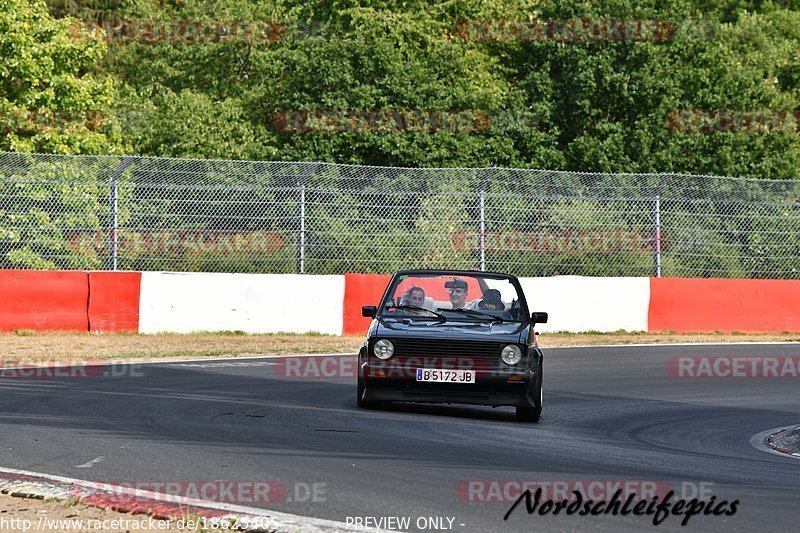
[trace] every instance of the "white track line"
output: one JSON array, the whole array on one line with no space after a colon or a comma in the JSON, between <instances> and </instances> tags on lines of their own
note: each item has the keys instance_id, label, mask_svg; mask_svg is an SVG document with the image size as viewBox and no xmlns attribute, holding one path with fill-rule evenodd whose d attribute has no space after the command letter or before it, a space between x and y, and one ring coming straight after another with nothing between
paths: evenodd
<instances>
[{"instance_id":1,"label":"white track line","mask_svg":"<svg viewBox=\"0 0 800 533\"><path fill-rule=\"evenodd\" d=\"M231 362L255 359L270 359L296 357L356 356L356 352L346 353L333 353L263 355L253 354L237 356L215 356L187 359L175 358L155 359L108 360L104 361L92 360L87 362L89 366L130 365L158 365L203 362ZM648 347L675 347L698 346L743 346L776 345L800 346L800 342L782 341L765 341L761 342L715 342L681 343L658 343L591 345L557 346L548 347L540 344L540 348L544 350L556 350L598 348L611 348L618 349ZM8 369L0 368L0 371L17 369L19 367L9 367ZM67 361L63 363L66 367L76 363ZM53 366L58 366L58 362L53 362Z\"/></svg>"},{"instance_id":2,"label":"white track line","mask_svg":"<svg viewBox=\"0 0 800 533\"><path fill-rule=\"evenodd\" d=\"M233 356L221 356L217 357L211 356L202 358L186 359L173 358L165 359L145 359L123 360L110 360L104 363L117 365L132 364L143 364L147 365L198 362L235 361L254 359L268 359L294 357L315 357L338 356L353 356L358 355L354 352L350 353L327 353L305 354L264 355L259 355L255 354L251 355Z\"/></svg>"},{"instance_id":3,"label":"white track line","mask_svg":"<svg viewBox=\"0 0 800 533\"><path fill-rule=\"evenodd\" d=\"M96 464L97 464L105 460L105 456L100 456L96 458L81 465L78 465L74 467L76 468L90 468Z\"/></svg>"},{"instance_id":4,"label":"white track line","mask_svg":"<svg viewBox=\"0 0 800 533\"><path fill-rule=\"evenodd\" d=\"M794 341L767 341L749 342L744 341L740 342L699 342L693 343L689 342L683 343L648 343L634 344L602 345L586 345L560 346L548 347L540 343L540 348L549 350L556 349L589 348L616 348L639 347L674 347L697 346L738 346L761 345L791 345L800 346L800 342Z\"/></svg>"}]
</instances>

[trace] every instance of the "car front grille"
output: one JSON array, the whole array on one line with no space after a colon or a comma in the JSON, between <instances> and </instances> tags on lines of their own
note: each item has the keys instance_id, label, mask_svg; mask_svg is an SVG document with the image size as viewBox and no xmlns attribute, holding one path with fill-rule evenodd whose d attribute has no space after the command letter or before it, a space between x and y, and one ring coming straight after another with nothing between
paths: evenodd
<instances>
[{"instance_id":1,"label":"car front grille","mask_svg":"<svg viewBox=\"0 0 800 533\"><path fill-rule=\"evenodd\" d=\"M466 357L494 361L499 360L501 351L505 344L496 342L476 341L446 340L416 339L392 339L395 346L395 356L404 357Z\"/></svg>"}]
</instances>

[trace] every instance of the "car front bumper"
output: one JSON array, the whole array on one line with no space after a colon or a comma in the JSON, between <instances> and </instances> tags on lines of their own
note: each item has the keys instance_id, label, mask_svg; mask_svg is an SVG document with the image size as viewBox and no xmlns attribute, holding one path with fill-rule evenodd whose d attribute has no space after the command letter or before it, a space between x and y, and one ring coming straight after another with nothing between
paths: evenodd
<instances>
[{"instance_id":1,"label":"car front bumper","mask_svg":"<svg viewBox=\"0 0 800 533\"><path fill-rule=\"evenodd\" d=\"M536 373L530 370L503 371L491 370L476 370L476 382L468 384L419 382L409 378L387 378L370 376L369 363L364 363L360 370L364 380L365 389L363 399L368 401L404 402L427 403L447 403L496 406L534 407L533 401L529 396L532 382L536 379Z\"/></svg>"}]
</instances>

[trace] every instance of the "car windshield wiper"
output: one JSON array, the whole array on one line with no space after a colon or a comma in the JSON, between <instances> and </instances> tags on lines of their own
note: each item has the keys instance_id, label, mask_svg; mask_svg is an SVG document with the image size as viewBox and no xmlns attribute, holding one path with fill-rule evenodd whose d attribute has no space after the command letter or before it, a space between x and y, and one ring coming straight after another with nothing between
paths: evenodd
<instances>
[{"instance_id":1,"label":"car windshield wiper","mask_svg":"<svg viewBox=\"0 0 800 533\"><path fill-rule=\"evenodd\" d=\"M392 306L388 309L405 310L417 310L426 312L431 314L435 316L439 321L444 322L446 321L446 317L443 315L434 311L421 307L408 305ZM430 317L421 317L417 316L417 318L432 318ZM407 315L403 317L407 319Z\"/></svg>"},{"instance_id":2,"label":"car windshield wiper","mask_svg":"<svg viewBox=\"0 0 800 533\"><path fill-rule=\"evenodd\" d=\"M494 322L495 321L502 323L505 321L502 317L491 315L491 314L476 310L463 308L455 309L449 309L439 308L440 311L460 312L466 314L470 316L474 316L478 317L487 318Z\"/></svg>"}]
</instances>

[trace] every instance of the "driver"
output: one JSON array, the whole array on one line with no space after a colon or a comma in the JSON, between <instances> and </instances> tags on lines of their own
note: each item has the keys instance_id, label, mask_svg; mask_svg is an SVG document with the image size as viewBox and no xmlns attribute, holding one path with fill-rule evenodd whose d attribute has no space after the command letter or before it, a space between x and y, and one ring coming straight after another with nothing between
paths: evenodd
<instances>
[{"instance_id":1,"label":"driver","mask_svg":"<svg viewBox=\"0 0 800 533\"><path fill-rule=\"evenodd\" d=\"M454 278L453 280L445 283L445 287L448 291L452 309L475 309L477 305L477 299L467 303L468 289L468 285L465 280L458 278Z\"/></svg>"},{"instance_id":2,"label":"driver","mask_svg":"<svg viewBox=\"0 0 800 533\"><path fill-rule=\"evenodd\" d=\"M500 291L493 289L488 289L483 279L478 280L483 292L482 298L475 299L471 301L467 301L468 295L468 283L464 280L457 277L452 280L445 283L445 287L448 291L452 309L497 309L502 310L505 308L501 299ZM483 302L487 303L492 307L480 307Z\"/></svg>"}]
</instances>

